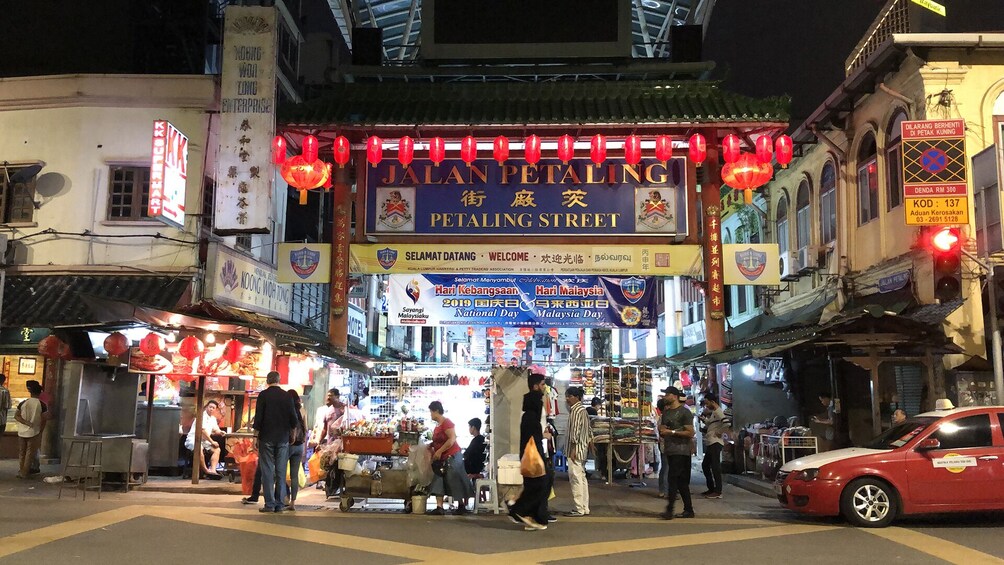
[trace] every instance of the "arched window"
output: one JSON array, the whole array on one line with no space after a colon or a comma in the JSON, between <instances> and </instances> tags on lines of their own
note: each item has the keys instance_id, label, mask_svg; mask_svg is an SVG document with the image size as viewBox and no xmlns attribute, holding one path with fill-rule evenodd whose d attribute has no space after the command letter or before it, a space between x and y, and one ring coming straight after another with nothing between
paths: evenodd
<instances>
[{"instance_id":1,"label":"arched window","mask_svg":"<svg viewBox=\"0 0 1004 565\"><path fill-rule=\"evenodd\" d=\"M801 251L809 246L811 239L810 191L809 179L804 179L800 184L796 196L796 238L797 248Z\"/></svg>"},{"instance_id":2,"label":"arched window","mask_svg":"<svg viewBox=\"0 0 1004 565\"><path fill-rule=\"evenodd\" d=\"M887 129L886 157L885 163L887 175L887 211L903 204L903 189L901 180L902 164L901 123L906 117L905 112L899 110L890 122Z\"/></svg>"},{"instance_id":3,"label":"arched window","mask_svg":"<svg viewBox=\"0 0 1004 565\"><path fill-rule=\"evenodd\" d=\"M820 179L820 226L821 242L826 244L836 240L836 170L833 162L829 161L824 166L821 172Z\"/></svg>"},{"instance_id":4,"label":"arched window","mask_svg":"<svg viewBox=\"0 0 1004 565\"><path fill-rule=\"evenodd\" d=\"M859 225L862 225L878 217L879 198L878 189L877 148L874 135L868 133L860 146L857 157L857 188L859 212Z\"/></svg>"},{"instance_id":5,"label":"arched window","mask_svg":"<svg viewBox=\"0 0 1004 565\"><path fill-rule=\"evenodd\" d=\"M783 257L789 250L789 228L787 212L788 204L787 196L782 196L777 208L776 221L776 235L779 251Z\"/></svg>"},{"instance_id":6,"label":"arched window","mask_svg":"<svg viewBox=\"0 0 1004 565\"><path fill-rule=\"evenodd\" d=\"M722 234L722 240L723 244L732 244L732 234L730 228L725 228Z\"/></svg>"}]
</instances>

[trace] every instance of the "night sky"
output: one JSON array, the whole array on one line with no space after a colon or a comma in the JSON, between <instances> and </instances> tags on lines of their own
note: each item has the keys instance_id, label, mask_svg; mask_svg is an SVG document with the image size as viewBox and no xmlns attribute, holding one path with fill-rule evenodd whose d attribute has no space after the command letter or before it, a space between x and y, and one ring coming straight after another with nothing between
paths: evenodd
<instances>
[{"instance_id":1,"label":"night sky","mask_svg":"<svg viewBox=\"0 0 1004 565\"><path fill-rule=\"evenodd\" d=\"M704 59L716 61L717 67L711 76L724 81L723 86L732 91L755 97L786 95L792 96L791 125L798 126L844 80L843 63L884 4L884 0L716 0L704 44Z\"/></svg>"}]
</instances>

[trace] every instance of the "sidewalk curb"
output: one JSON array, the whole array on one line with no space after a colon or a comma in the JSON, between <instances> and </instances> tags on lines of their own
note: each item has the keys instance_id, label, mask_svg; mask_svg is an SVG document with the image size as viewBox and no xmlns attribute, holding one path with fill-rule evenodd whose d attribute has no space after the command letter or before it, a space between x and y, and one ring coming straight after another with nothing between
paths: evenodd
<instances>
[{"instance_id":1,"label":"sidewalk curb","mask_svg":"<svg viewBox=\"0 0 1004 565\"><path fill-rule=\"evenodd\" d=\"M747 476L730 474L724 476L726 482L745 490L764 497L775 499L775 493L771 484Z\"/></svg>"}]
</instances>

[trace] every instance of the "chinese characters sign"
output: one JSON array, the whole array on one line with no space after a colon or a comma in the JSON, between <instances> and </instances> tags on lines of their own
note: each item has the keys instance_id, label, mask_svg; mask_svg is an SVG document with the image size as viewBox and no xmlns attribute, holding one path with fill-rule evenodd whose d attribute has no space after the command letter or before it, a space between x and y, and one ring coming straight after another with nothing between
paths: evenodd
<instances>
[{"instance_id":1,"label":"chinese characters sign","mask_svg":"<svg viewBox=\"0 0 1004 565\"><path fill-rule=\"evenodd\" d=\"M499 326L623 328L655 328L657 322L656 297L661 287L653 277L625 277L525 275L390 275L390 290L389 321L390 325L465 326Z\"/></svg>"},{"instance_id":2,"label":"chinese characters sign","mask_svg":"<svg viewBox=\"0 0 1004 565\"><path fill-rule=\"evenodd\" d=\"M904 200L907 225L960 225L969 223L969 208L966 152L965 147L965 120L945 120L904 121L901 125L902 141Z\"/></svg>"},{"instance_id":3,"label":"chinese characters sign","mask_svg":"<svg viewBox=\"0 0 1004 565\"><path fill-rule=\"evenodd\" d=\"M153 136L150 179L150 193L147 212L149 217L158 219L167 224L184 230L186 184L187 180L188 148L188 138L169 122L162 120L155 120L153 127Z\"/></svg>"},{"instance_id":4,"label":"chinese characters sign","mask_svg":"<svg viewBox=\"0 0 1004 565\"><path fill-rule=\"evenodd\" d=\"M385 160L375 167L367 167L367 233L411 235L429 234L474 236L509 235L681 235L687 234L686 167L685 158L672 158L664 165L661 161L645 160L633 167L622 160L611 160L598 167L587 159L574 159L568 162L545 159L535 165L519 160L510 160L501 165L491 160L478 160L470 166L459 160L444 160L438 167L430 161L417 159L406 168L396 161Z\"/></svg>"},{"instance_id":5,"label":"chinese characters sign","mask_svg":"<svg viewBox=\"0 0 1004 565\"><path fill-rule=\"evenodd\" d=\"M707 262L706 271L706 301L710 319L716 320L724 318L724 286L723 251L720 239L720 209L713 205L705 207L706 245L705 253Z\"/></svg>"},{"instance_id":6,"label":"chinese characters sign","mask_svg":"<svg viewBox=\"0 0 1004 565\"><path fill-rule=\"evenodd\" d=\"M701 271L701 247L697 245L643 245L639 246L613 245L525 245L457 244L448 246L423 244L351 244L349 251L350 268L352 273L367 274L407 273L470 274L486 273L501 274L591 274L618 275L698 276Z\"/></svg>"},{"instance_id":7,"label":"chinese characters sign","mask_svg":"<svg viewBox=\"0 0 1004 565\"><path fill-rule=\"evenodd\" d=\"M214 232L223 235L242 233L268 233L271 227L271 181L270 146L274 132L276 73L276 9L272 7L247 7L230 5L226 10L221 86L220 147L217 162L214 219Z\"/></svg>"}]
</instances>

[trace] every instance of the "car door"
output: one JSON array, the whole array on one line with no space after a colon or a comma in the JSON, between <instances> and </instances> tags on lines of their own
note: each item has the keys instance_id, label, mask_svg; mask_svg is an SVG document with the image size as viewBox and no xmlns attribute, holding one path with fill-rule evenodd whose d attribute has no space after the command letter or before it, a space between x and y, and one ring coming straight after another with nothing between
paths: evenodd
<instances>
[{"instance_id":1,"label":"car door","mask_svg":"<svg viewBox=\"0 0 1004 565\"><path fill-rule=\"evenodd\" d=\"M916 445L922 445L925 439L935 439L940 443L936 449L921 450L916 447L907 454L906 461L910 501L914 505L928 508L917 508L926 511L942 510L988 508L997 505L995 492L1000 491L1001 445L995 445L994 427L989 413L961 414L955 417L947 417L933 426L931 432Z\"/></svg>"}]
</instances>

